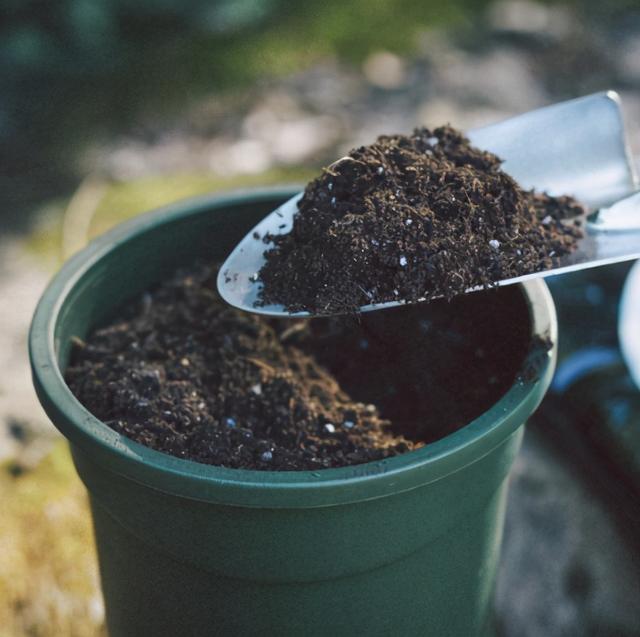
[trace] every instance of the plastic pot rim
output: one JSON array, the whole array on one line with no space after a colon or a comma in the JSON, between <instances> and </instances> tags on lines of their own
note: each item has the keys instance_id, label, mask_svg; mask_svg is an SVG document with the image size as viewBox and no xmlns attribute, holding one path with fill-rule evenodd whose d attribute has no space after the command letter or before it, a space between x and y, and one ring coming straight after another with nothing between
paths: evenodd
<instances>
[{"instance_id":1,"label":"plastic pot rim","mask_svg":"<svg viewBox=\"0 0 640 637\"><path fill-rule=\"evenodd\" d=\"M267 508L306 508L344 504L374 499L409 490L441 479L482 458L518 430L539 404L547 389L554 371L557 336L555 308L547 286L539 279L520 284L528 306L533 335L550 339L554 345L543 358L531 349L522 363L521 372L533 365L537 372L531 380L519 374L510 389L488 410L459 430L419 449L388 459L347 467L309 471L262 471L226 468L185 460L148 448L117 433L90 413L75 397L66 384L57 360L56 325L65 318L61 311L68 296L95 264L111 251L122 248L129 241L154 228L193 216L215 214L230 207L279 199L286 200L299 190L289 187L244 190L192 198L141 215L100 236L66 262L47 286L37 306L29 333L29 351L34 385L42 406L54 424L76 448L109 470L154 489L180 497L235 506Z\"/></svg>"}]
</instances>

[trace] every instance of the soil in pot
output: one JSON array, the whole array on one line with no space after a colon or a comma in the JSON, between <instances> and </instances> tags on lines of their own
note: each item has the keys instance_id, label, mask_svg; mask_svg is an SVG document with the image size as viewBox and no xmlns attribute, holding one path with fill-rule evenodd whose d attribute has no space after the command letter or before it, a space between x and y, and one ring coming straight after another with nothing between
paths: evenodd
<instances>
[{"instance_id":1,"label":"soil in pot","mask_svg":"<svg viewBox=\"0 0 640 637\"><path fill-rule=\"evenodd\" d=\"M181 272L121 310L119 318L92 333L85 342L78 340L65 378L73 392L91 412L115 430L149 447L186 459L225 467L270 470L309 470L358 464L401 454L438 439L463 426L489 408L513 383L531 342L524 297L516 287L487 291L429 304L343 318L279 321L238 311L223 304L216 291L217 266L201 264Z\"/></svg>"},{"instance_id":2,"label":"soil in pot","mask_svg":"<svg viewBox=\"0 0 640 637\"><path fill-rule=\"evenodd\" d=\"M584 208L570 197L554 197L526 190L501 169L501 159L490 153L474 148L461 133L447 126L434 129L419 128L411 135L382 136L372 145L355 149L348 156L325 169L322 175L307 186L288 234L255 238L275 244L265 252L265 264L257 275L262 284L258 304L281 304L290 311L308 311L315 315L355 311L359 306L387 301L450 298L474 287L489 287L498 281L555 266L559 258L574 250L582 233L580 226Z\"/></svg>"}]
</instances>

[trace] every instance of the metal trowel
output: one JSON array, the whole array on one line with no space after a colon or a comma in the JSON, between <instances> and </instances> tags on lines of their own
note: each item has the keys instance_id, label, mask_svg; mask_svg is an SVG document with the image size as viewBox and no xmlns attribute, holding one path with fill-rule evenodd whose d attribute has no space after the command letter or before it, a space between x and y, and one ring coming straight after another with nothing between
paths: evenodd
<instances>
[{"instance_id":1,"label":"metal trowel","mask_svg":"<svg viewBox=\"0 0 640 637\"><path fill-rule=\"evenodd\" d=\"M467 133L474 146L493 152L505 161L502 168L519 182L521 186L547 192L552 195L570 194L594 211L585 221L585 235L579 242L577 250L561 259L556 267L501 281L497 285L506 285L537 277L544 277L616 262L640 258L640 193L625 133L619 97L614 91L608 91L544 107ZM305 312L290 313L281 305L256 306L261 283L256 276L264 263L264 253L270 246L255 236L286 234L291 230L301 192L271 213L249 232L228 257L219 271L217 283L220 294L229 304L244 310L272 316L310 316ZM401 300L361 306L360 311L365 312L406 304Z\"/></svg>"}]
</instances>

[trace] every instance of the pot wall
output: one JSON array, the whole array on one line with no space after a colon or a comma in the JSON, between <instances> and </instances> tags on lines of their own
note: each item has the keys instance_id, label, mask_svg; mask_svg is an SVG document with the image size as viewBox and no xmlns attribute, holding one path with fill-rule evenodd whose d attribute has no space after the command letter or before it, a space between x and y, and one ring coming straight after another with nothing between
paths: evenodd
<instances>
[{"instance_id":1,"label":"pot wall","mask_svg":"<svg viewBox=\"0 0 640 637\"><path fill-rule=\"evenodd\" d=\"M209 549L201 546L202 564L197 565L182 555L192 536L185 522L191 518L184 505L163 510L165 533L177 532L170 547L160 547L124 527L94 495L92 506L111 636L151 635L310 636L460 636L469 637L479 634L487 618L498 558L507 486L504 480L491 495L468 505L466 513L438 535L429 537L413 552L397 557L402 551L385 551L376 558L387 562L365 571L363 562L371 562L375 544L368 540L370 512L351 505L318 515L266 510L254 511L251 521L226 507L208 506L208 520L230 520L221 539L213 533L208 539ZM393 507L413 527L425 520L424 514L415 516L405 498ZM377 528L390 528L387 510L375 511ZM215 555L247 546L252 539L248 554L227 553L226 558L210 564ZM386 543L406 550L402 537L386 536ZM240 576L232 577L222 573L241 562ZM320 578L319 561L340 567L323 569L330 578ZM243 533L249 528L251 532L240 541L227 541L234 532ZM355 555L350 552L354 539L362 542ZM430 515L444 521L441 508ZM520 437L517 433L510 447L517 447ZM302 572L302 582L295 577L296 571ZM334 535L338 525L342 535ZM276 569L278 558L283 569Z\"/></svg>"}]
</instances>

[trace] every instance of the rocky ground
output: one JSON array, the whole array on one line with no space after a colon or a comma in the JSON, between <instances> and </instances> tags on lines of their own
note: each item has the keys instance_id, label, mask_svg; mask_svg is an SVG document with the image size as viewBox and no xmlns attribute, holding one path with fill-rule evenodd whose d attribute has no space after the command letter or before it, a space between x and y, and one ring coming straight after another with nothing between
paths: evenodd
<instances>
[{"instance_id":1,"label":"rocky ground","mask_svg":"<svg viewBox=\"0 0 640 637\"><path fill-rule=\"evenodd\" d=\"M88 148L77 161L84 186L71 200L43 207L30 234L6 232L0 242L0 457L13 479L19 482L32 471L42 479L33 486L47 496L47 473L40 465L57 436L37 404L31 388L26 353L26 332L33 308L51 272L42 250L50 256L74 251L94 229L109 226L111 213L98 205L110 190L126 183L181 174L209 175L217 185L259 182L271 170L302 166L315 167L384 132L408 132L414 125L448 123L466 129L559 100L613 87L621 90L636 152L640 149L640 23L614 28L576 23L569 10L520 1L493 4L473 41L437 32L423 34L416 56L408 60L383 50L370 55L360 68L346 67L333 59L287 78L266 80L248 92L194 100L176 121L147 121L135 131ZM527 436L513 476L497 600L498 623L504 636L640 635L637 601L640 597L640 581L614 523L563 460L549 452L534 433ZM77 630L68 617L79 609L61 586L52 597L44 587L14 589L9 578L11 559L24 559L25 545L17 531L0 526L0 546L10 545L0 560L0 599L14 599L10 608L0 603L0 626L11 619L8 635L45 635L52 616L67 618L58 634L94 634L101 622L101 609L90 586ZM77 519L77 507L86 507L71 475L68 479L73 505L39 521L55 546L59 519ZM65 550L48 552L64 572ZM181 190L166 194L166 201L186 193ZM17 497L18 486L7 497ZM45 237L55 226L57 234ZM51 492L52 502L61 495Z\"/></svg>"}]
</instances>

